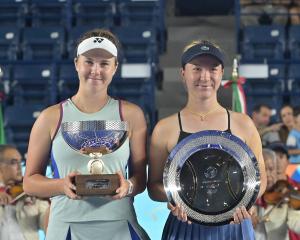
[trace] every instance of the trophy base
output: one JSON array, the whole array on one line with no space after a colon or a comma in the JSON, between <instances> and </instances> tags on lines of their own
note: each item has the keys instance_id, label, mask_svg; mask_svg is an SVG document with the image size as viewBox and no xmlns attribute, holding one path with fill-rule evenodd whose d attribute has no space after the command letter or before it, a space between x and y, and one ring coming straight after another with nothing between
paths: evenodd
<instances>
[{"instance_id":1,"label":"trophy base","mask_svg":"<svg viewBox=\"0 0 300 240\"><path fill-rule=\"evenodd\" d=\"M97 196L108 195L112 195L116 194L116 190L120 185L119 180L119 176L116 174L95 174L91 175L79 175L75 176L76 194L80 196Z\"/></svg>"}]
</instances>

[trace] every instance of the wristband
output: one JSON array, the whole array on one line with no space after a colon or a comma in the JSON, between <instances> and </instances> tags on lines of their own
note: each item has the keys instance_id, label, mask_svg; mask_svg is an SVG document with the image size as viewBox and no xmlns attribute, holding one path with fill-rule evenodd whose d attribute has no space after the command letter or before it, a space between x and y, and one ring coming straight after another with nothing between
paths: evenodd
<instances>
[{"instance_id":1,"label":"wristband","mask_svg":"<svg viewBox=\"0 0 300 240\"><path fill-rule=\"evenodd\" d=\"M129 186L128 191L126 195L127 196L131 194L132 194L133 190L133 184L129 179L125 180L128 182Z\"/></svg>"}]
</instances>

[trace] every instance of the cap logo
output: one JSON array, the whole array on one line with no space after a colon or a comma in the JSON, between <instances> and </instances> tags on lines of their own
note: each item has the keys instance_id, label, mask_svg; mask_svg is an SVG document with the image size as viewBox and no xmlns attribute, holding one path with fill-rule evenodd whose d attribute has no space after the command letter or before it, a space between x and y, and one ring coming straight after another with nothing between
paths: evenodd
<instances>
[{"instance_id":1,"label":"cap logo","mask_svg":"<svg viewBox=\"0 0 300 240\"><path fill-rule=\"evenodd\" d=\"M105 39L97 37L94 39L94 43L100 43Z\"/></svg>"},{"instance_id":2,"label":"cap logo","mask_svg":"<svg viewBox=\"0 0 300 240\"><path fill-rule=\"evenodd\" d=\"M210 50L209 49L209 47L204 45L205 46L201 46L201 50L206 51Z\"/></svg>"}]
</instances>

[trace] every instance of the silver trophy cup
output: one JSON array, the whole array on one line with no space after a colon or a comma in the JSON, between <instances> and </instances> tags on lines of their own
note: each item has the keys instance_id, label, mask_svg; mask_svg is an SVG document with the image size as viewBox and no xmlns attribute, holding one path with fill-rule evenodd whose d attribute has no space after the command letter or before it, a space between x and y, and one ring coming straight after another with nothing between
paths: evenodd
<instances>
[{"instance_id":1,"label":"silver trophy cup","mask_svg":"<svg viewBox=\"0 0 300 240\"><path fill-rule=\"evenodd\" d=\"M208 225L218 225L225 224L231 221L236 207L240 206L244 206L248 209L252 206L255 201L259 191L260 183L260 175L258 167L258 163L250 148L239 138L227 132L208 130L210 131L203 131L192 134L177 144L171 152L166 163L163 176L163 183L169 201L182 206L186 212L188 217L192 221Z\"/></svg>"},{"instance_id":2,"label":"silver trophy cup","mask_svg":"<svg viewBox=\"0 0 300 240\"><path fill-rule=\"evenodd\" d=\"M61 124L61 130L63 138L68 145L73 149L77 151L81 154L89 155L91 158L87 163L87 167L90 174L86 175L77 175L75 178L76 194L83 196L100 195L114 195L116 190L120 185L119 175L115 174L103 174L105 168L105 164L101 158L102 155L111 153L117 150L126 141L128 134L128 126L127 122L115 120L113 121L97 120L99 121L85 121L65 122Z\"/></svg>"}]
</instances>

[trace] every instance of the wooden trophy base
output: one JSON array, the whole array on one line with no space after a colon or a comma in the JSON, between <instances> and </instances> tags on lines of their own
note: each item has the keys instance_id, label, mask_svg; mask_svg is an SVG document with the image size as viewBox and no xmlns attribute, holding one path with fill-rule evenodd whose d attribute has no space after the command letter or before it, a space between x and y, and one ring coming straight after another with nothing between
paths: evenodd
<instances>
[{"instance_id":1,"label":"wooden trophy base","mask_svg":"<svg viewBox=\"0 0 300 240\"><path fill-rule=\"evenodd\" d=\"M116 189L119 188L120 184L119 177L117 174L95 174L91 175L79 175L75 176L76 194L80 196L97 196L108 195L112 195L116 194Z\"/></svg>"}]
</instances>

